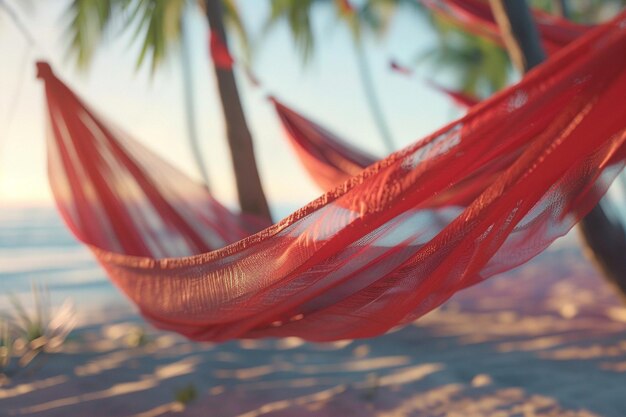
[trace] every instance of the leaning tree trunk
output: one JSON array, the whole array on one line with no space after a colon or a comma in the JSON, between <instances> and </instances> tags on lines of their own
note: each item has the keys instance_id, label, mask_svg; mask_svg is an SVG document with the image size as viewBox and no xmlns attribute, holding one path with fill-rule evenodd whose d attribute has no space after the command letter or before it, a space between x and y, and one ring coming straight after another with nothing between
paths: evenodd
<instances>
[{"instance_id":1,"label":"leaning tree trunk","mask_svg":"<svg viewBox=\"0 0 626 417\"><path fill-rule=\"evenodd\" d=\"M234 75L232 69L222 68L214 64L214 68L225 121L227 137L235 176L240 207L244 213L256 215L271 221L271 214L263 190L255 158L252 138L243 111ZM226 43L227 39L224 27L221 0L206 0L205 5L206 15L211 29Z\"/></svg>"},{"instance_id":2,"label":"leaning tree trunk","mask_svg":"<svg viewBox=\"0 0 626 417\"><path fill-rule=\"evenodd\" d=\"M538 31L527 4L525 0L490 0L493 12L512 60L519 70L524 72L529 70L546 59L546 55L542 47ZM626 235L623 228L619 225L613 224L610 218L599 203L579 223L583 237L593 257L609 280L616 284L622 293L626 295Z\"/></svg>"}]
</instances>

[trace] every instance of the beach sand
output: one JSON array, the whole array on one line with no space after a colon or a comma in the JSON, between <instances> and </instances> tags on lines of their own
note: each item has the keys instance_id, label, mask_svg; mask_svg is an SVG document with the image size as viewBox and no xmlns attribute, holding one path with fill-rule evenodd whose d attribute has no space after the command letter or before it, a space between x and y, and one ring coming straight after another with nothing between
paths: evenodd
<instances>
[{"instance_id":1,"label":"beach sand","mask_svg":"<svg viewBox=\"0 0 626 417\"><path fill-rule=\"evenodd\" d=\"M138 317L129 304L123 302L81 314L80 323L59 351L40 358L37 368L20 372L0 387L0 416L83 416L150 417L171 415L182 416L242 417L371 416L398 417L402 416L493 417L533 416L626 417L626 306L585 260L572 237L559 242L529 264L456 295L442 307L412 324L377 338L314 345L297 339L243 341L220 344L192 343L176 335L152 329ZM196 397L185 406L175 399L194 392Z\"/></svg>"}]
</instances>

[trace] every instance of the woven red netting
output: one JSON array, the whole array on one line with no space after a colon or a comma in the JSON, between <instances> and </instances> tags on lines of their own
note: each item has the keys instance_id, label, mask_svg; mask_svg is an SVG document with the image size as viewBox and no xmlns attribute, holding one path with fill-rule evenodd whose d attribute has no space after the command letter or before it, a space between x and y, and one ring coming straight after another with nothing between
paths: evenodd
<instances>
[{"instance_id":1,"label":"woven red netting","mask_svg":"<svg viewBox=\"0 0 626 417\"><path fill-rule=\"evenodd\" d=\"M45 81L50 117L49 168L52 187L61 213L78 238L88 245L114 282L154 325L200 340L295 336L317 341L374 336L411 321L440 305L457 291L526 262L567 231L593 207L622 168L626 145L626 13L590 32L526 76L522 82L473 107L467 115L405 149L391 155L272 226L242 239L254 226L223 208L201 187L111 125L106 124L42 64L39 72Z\"/></svg>"},{"instance_id":2,"label":"woven red netting","mask_svg":"<svg viewBox=\"0 0 626 417\"><path fill-rule=\"evenodd\" d=\"M291 109L272 97L272 102L286 134L303 166L317 185L323 190L329 190L358 174L365 168L376 162L377 158L358 148L353 146L325 128Z\"/></svg>"}]
</instances>

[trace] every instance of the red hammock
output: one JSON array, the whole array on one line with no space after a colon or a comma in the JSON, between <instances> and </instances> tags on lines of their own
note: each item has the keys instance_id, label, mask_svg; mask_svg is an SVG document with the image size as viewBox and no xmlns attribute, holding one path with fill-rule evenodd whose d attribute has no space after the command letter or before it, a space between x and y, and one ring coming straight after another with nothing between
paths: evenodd
<instances>
[{"instance_id":1,"label":"red hammock","mask_svg":"<svg viewBox=\"0 0 626 417\"><path fill-rule=\"evenodd\" d=\"M329 190L344 182L351 177L355 176L368 166L372 165L378 159L352 146L337 136L276 100L272 98L273 103L286 134L306 170L319 187L323 190Z\"/></svg>"},{"instance_id":2,"label":"red hammock","mask_svg":"<svg viewBox=\"0 0 626 417\"><path fill-rule=\"evenodd\" d=\"M290 141L295 148L298 156L309 175L322 190L329 190L340 184L348 178L357 174L377 159L355 147L351 146L334 134L283 105L275 106ZM424 0L424 4L432 10L454 21L472 33L487 37L502 44L498 26L493 17L489 4L480 0ZM550 54L555 52L582 35L592 27L577 24L535 9L533 13L538 25L543 42ZM463 107L468 108L478 103L477 99L462 92L448 89L431 82L432 87L449 96L454 102ZM412 71L391 60L390 64L391 70L408 75Z\"/></svg>"},{"instance_id":3,"label":"red hammock","mask_svg":"<svg viewBox=\"0 0 626 417\"><path fill-rule=\"evenodd\" d=\"M238 238L246 229L194 183L123 134L104 123L42 64L39 73L45 81L50 117L49 164L52 188L64 218L77 236L88 245L111 278L153 324L199 340L295 336L317 341L374 336L414 320L442 303L455 292L527 261L569 230L596 203L623 166L626 146L626 12L613 21L593 31L529 74L519 83L471 109L466 116L383 160L269 228L223 248L203 253L207 249ZM465 207L453 204L458 186L471 190Z\"/></svg>"},{"instance_id":4,"label":"red hammock","mask_svg":"<svg viewBox=\"0 0 626 417\"><path fill-rule=\"evenodd\" d=\"M49 177L58 209L76 236L85 243L113 252L157 258L186 255L214 250L241 239L261 228L253 220L233 214L210 195L205 187L195 183L137 142L127 138L124 134L105 124L64 84L55 78L47 64L39 63L39 75L45 79L52 133L48 142Z\"/></svg>"},{"instance_id":5,"label":"red hammock","mask_svg":"<svg viewBox=\"0 0 626 417\"><path fill-rule=\"evenodd\" d=\"M479 0L422 0L423 5L445 18L453 21L467 31L480 36L484 36L499 44L503 44L498 26L487 1ZM548 54L553 54L591 29L592 27L575 23L539 10L533 10L533 16L536 22L544 46Z\"/></svg>"},{"instance_id":6,"label":"red hammock","mask_svg":"<svg viewBox=\"0 0 626 417\"><path fill-rule=\"evenodd\" d=\"M362 170L376 162L375 158L352 146L324 128L284 105L274 98L271 98L286 133L305 169L322 190L330 190L343 183L350 178L359 174ZM451 188L444 199L433 199L432 203L436 205L465 205L479 191L480 187L476 177L481 175L483 180L489 180L491 172L477 171L475 175Z\"/></svg>"}]
</instances>

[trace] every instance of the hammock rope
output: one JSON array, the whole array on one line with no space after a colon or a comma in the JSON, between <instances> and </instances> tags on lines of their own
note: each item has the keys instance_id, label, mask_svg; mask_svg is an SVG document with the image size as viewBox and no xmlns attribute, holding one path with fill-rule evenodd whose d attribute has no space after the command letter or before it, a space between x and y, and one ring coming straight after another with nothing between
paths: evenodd
<instances>
[{"instance_id":1,"label":"hammock rope","mask_svg":"<svg viewBox=\"0 0 626 417\"><path fill-rule=\"evenodd\" d=\"M526 262L567 231L594 206L623 166L626 155L626 13L591 31L528 74L518 84L473 107L465 116L406 148L378 162L276 224L244 238L254 228L216 202L206 190L111 125L107 125L42 63L38 72L45 83L51 129L48 144L50 180L57 204L67 224L81 241L88 245L113 281L154 325L199 340L295 336L314 341L371 337L410 322L443 303L457 291ZM144 244L125 246L127 236L132 234Z\"/></svg>"}]
</instances>

